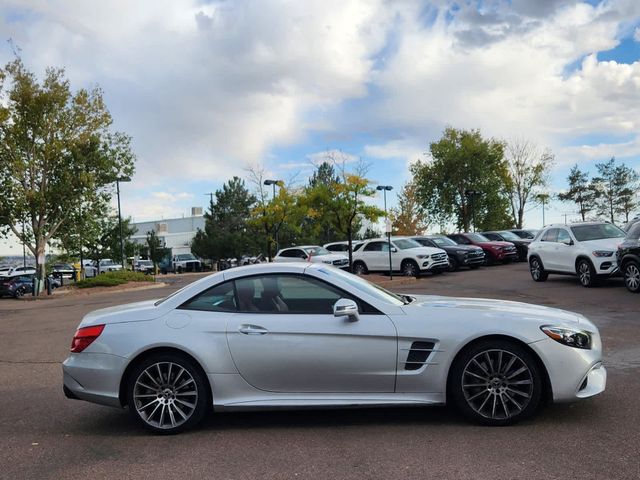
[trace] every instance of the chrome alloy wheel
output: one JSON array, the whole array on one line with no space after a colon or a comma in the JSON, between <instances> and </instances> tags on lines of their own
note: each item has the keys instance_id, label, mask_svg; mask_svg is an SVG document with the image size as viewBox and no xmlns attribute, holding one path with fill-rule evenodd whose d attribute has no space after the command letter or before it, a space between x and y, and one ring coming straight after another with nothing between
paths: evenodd
<instances>
[{"instance_id":1,"label":"chrome alloy wheel","mask_svg":"<svg viewBox=\"0 0 640 480\"><path fill-rule=\"evenodd\" d=\"M166 429L179 427L189 419L196 408L198 401L198 389L195 381L191 374L180 365L170 362L160 362L149 365L138 377L134 385L133 396L135 407L142 420L151 426L161 429Z\"/></svg>"},{"instance_id":2,"label":"chrome alloy wheel","mask_svg":"<svg viewBox=\"0 0 640 480\"><path fill-rule=\"evenodd\" d=\"M582 261L578 266L578 275L580 283L584 286L588 286L591 282L591 269L589 265L586 261Z\"/></svg>"},{"instance_id":3,"label":"chrome alloy wheel","mask_svg":"<svg viewBox=\"0 0 640 480\"><path fill-rule=\"evenodd\" d=\"M637 292L640 288L640 270L637 265L633 263L629 263L625 268L624 273L624 277L626 285L629 290L633 292Z\"/></svg>"},{"instance_id":4,"label":"chrome alloy wheel","mask_svg":"<svg viewBox=\"0 0 640 480\"><path fill-rule=\"evenodd\" d=\"M539 261L535 258L531 260L530 267L530 271L533 278L536 281L540 279L542 275L542 268Z\"/></svg>"},{"instance_id":5,"label":"chrome alloy wheel","mask_svg":"<svg viewBox=\"0 0 640 480\"><path fill-rule=\"evenodd\" d=\"M411 277L415 277L417 274L417 267L415 263L411 261L407 261L403 264L402 269L402 274L405 276Z\"/></svg>"},{"instance_id":6,"label":"chrome alloy wheel","mask_svg":"<svg viewBox=\"0 0 640 480\"><path fill-rule=\"evenodd\" d=\"M533 374L525 362L515 354L504 350L493 349L483 351L474 356L465 366L462 377L462 389L466 401L470 408L483 417L494 420L504 420L516 416L525 410L533 394Z\"/></svg>"}]
</instances>

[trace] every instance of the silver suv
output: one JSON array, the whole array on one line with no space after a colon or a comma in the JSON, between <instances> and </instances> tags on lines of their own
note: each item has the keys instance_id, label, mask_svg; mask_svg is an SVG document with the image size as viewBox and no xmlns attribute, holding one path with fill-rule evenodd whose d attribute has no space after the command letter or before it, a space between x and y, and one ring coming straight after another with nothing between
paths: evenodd
<instances>
[{"instance_id":1,"label":"silver suv","mask_svg":"<svg viewBox=\"0 0 640 480\"><path fill-rule=\"evenodd\" d=\"M625 232L613 224L605 222L581 222L581 223L549 225L539 232L529 246L528 259L531 275L534 281L540 282L545 281L550 273L576 275L583 286L590 287L597 285L601 279L614 275L618 270L615 253L619 244L624 240Z\"/></svg>"}]
</instances>

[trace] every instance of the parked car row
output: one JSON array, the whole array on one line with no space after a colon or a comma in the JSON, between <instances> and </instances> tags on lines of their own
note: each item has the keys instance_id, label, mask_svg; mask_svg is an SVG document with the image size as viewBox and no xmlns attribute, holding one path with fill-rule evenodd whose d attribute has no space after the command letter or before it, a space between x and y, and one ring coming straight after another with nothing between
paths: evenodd
<instances>
[{"instance_id":1,"label":"parked car row","mask_svg":"<svg viewBox=\"0 0 640 480\"><path fill-rule=\"evenodd\" d=\"M640 220L627 224L627 232L608 222L583 222L567 224L552 224L542 229L529 246L528 262L532 279L537 282L545 282L550 274L575 275L583 287L595 287L608 278L622 274L627 290L636 293L640 292Z\"/></svg>"},{"instance_id":2,"label":"parked car row","mask_svg":"<svg viewBox=\"0 0 640 480\"><path fill-rule=\"evenodd\" d=\"M2 297L9 296L15 298L20 298L26 294L30 294L33 292L34 274L20 274L13 276L0 276L0 298ZM61 283L60 279L49 275L47 279L52 290L60 287Z\"/></svg>"}]
</instances>

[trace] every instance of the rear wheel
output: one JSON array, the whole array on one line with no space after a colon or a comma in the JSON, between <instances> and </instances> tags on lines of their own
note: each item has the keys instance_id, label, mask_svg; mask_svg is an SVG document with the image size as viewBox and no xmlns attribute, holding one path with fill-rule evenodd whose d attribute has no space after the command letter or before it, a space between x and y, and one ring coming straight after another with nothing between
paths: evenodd
<instances>
[{"instance_id":1,"label":"rear wheel","mask_svg":"<svg viewBox=\"0 0 640 480\"><path fill-rule=\"evenodd\" d=\"M199 368L189 358L176 354L160 354L148 357L135 366L129 377L127 398L130 414L147 429L155 433L166 434L174 434L192 427L199 423L206 413L209 397L207 384Z\"/></svg>"},{"instance_id":2,"label":"rear wheel","mask_svg":"<svg viewBox=\"0 0 640 480\"><path fill-rule=\"evenodd\" d=\"M623 273L625 285L630 292L635 293L640 293L640 265L634 261L629 261L623 265Z\"/></svg>"},{"instance_id":3,"label":"rear wheel","mask_svg":"<svg viewBox=\"0 0 640 480\"><path fill-rule=\"evenodd\" d=\"M20 298L24 295L25 291L25 289L23 288L18 288L14 294L15 299L16 298Z\"/></svg>"},{"instance_id":4,"label":"rear wheel","mask_svg":"<svg viewBox=\"0 0 640 480\"><path fill-rule=\"evenodd\" d=\"M368 273L368 270L365 263L361 261L357 261L353 263L353 273L357 275L363 275Z\"/></svg>"},{"instance_id":5,"label":"rear wheel","mask_svg":"<svg viewBox=\"0 0 640 480\"><path fill-rule=\"evenodd\" d=\"M449 258L449 265L448 269L450 272L454 272L458 270L459 268L459 264L456 258L452 256L450 257Z\"/></svg>"},{"instance_id":6,"label":"rear wheel","mask_svg":"<svg viewBox=\"0 0 640 480\"><path fill-rule=\"evenodd\" d=\"M548 277L548 273L543 269L542 263L538 257L532 257L530 261L530 271L532 279L537 282L542 282L546 281Z\"/></svg>"},{"instance_id":7,"label":"rear wheel","mask_svg":"<svg viewBox=\"0 0 640 480\"><path fill-rule=\"evenodd\" d=\"M412 277L417 277L419 273L419 268L416 262L412 260L406 260L402 262L401 269L402 275L409 277L414 276Z\"/></svg>"},{"instance_id":8,"label":"rear wheel","mask_svg":"<svg viewBox=\"0 0 640 480\"><path fill-rule=\"evenodd\" d=\"M594 268L590 261L584 259L580 259L576 265L576 273L581 285L588 288L596 286L598 282L597 276Z\"/></svg>"},{"instance_id":9,"label":"rear wheel","mask_svg":"<svg viewBox=\"0 0 640 480\"><path fill-rule=\"evenodd\" d=\"M533 355L523 347L514 342L506 340L487 340L479 342L459 355L452 366L449 385L452 398L458 409L468 418L478 423L495 426L507 425L515 423L533 415L539 407L542 396L542 374Z\"/></svg>"}]
</instances>

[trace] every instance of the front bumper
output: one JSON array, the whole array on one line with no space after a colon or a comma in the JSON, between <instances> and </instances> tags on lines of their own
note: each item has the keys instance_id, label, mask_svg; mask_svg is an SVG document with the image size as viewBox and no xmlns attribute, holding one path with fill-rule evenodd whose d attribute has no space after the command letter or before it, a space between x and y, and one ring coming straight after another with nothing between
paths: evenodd
<instances>
[{"instance_id":1,"label":"front bumper","mask_svg":"<svg viewBox=\"0 0 640 480\"><path fill-rule=\"evenodd\" d=\"M102 354L82 352L78 354L71 354L63 363L63 390L67 398L79 399L99 404L115 407L122 407L119 397L120 382L127 363L127 359L111 354Z\"/></svg>"},{"instance_id":2,"label":"front bumper","mask_svg":"<svg viewBox=\"0 0 640 480\"><path fill-rule=\"evenodd\" d=\"M569 402L593 396L603 392L606 387L607 372L602 364L600 336L593 335L594 344L591 350L578 349L563 345L551 339L545 339L529 344L542 360L546 369L551 386L554 402Z\"/></svg>"},{"instance_id":3,"label":"front bumper","mask_svg":"<svg viewBox=\"0 0 640 480\"><path fill-rule=\"evenodd\" d=\"M449 265L448 258L443 259L445 260L431 261L427 260L422 262L420 266L421 271L443 271L448 269Z\"/></svg>"}]
</instances>

